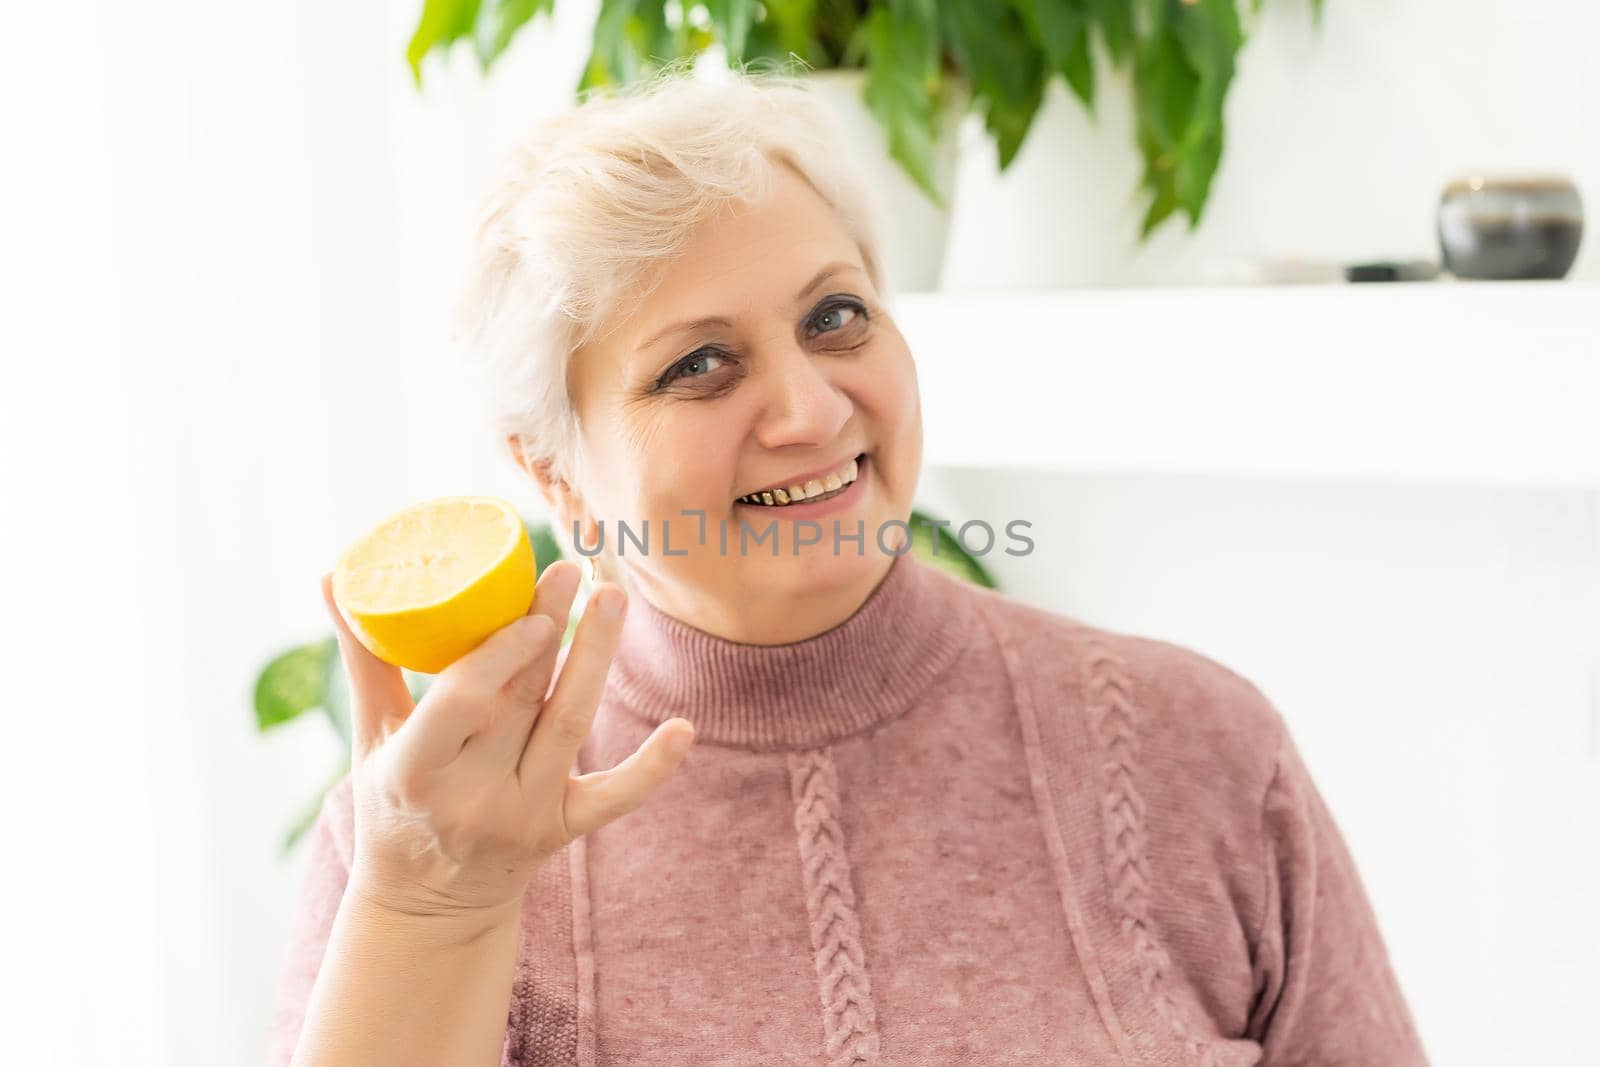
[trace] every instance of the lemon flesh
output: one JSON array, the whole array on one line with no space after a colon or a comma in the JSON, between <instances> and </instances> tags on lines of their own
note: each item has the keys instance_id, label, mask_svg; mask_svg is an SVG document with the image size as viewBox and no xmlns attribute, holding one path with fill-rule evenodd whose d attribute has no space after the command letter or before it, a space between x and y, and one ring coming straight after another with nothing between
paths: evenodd
<instances>
[{"instance_id":1,"label":"lemon flesh","mask_svg":"<svg viewBox=\"0 0 1600 1067\"><path fill-rule=\"evenodd\" d=\"M455 496L426 501L393 515L369 531L340 556L333 573L333 594L362 644L383 661L421 673L436 674L481 643L494 632L528 612L534 599L536 559L521 517L510 503L495 497Z\"/></svg>"}]
</instances>

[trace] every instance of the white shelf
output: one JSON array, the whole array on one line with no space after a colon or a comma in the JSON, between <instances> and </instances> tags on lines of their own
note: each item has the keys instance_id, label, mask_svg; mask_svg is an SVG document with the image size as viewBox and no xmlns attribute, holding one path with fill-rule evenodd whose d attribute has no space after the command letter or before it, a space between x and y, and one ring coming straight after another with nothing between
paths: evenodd
<instances>
[{"instance_id":1,"label":"white shelf","mask_svg":"<svg viewBox=\"0 0 1600 1067\"><path fill-rule=\"evenodd\" d=\"M1428 481L1600 488L1600 284L1570 282L1486 283L1437 282L1298 286L902 294L891 309L917 360L925 428L925 462L931 466L1177 472L1269 477Z\"/></svg>"}]
</instances>

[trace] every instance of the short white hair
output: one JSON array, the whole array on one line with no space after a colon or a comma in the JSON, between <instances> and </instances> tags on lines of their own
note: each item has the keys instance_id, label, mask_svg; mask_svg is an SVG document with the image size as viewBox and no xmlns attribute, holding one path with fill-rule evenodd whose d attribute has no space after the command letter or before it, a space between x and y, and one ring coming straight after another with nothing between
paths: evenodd
<instances>
[{"instance_id":1,"label":"short white hair","mask_svg":"<svg viewBox=\"0 0 1600 1067\"><path fill-rule=\"evenodd\" d=\"M579 484L578 420L567 393L570 354L592 341L614 313L641 302L661 281L668 262L687 247L695 228L735 200L755 204L772 190L775 162L792 166L833 209L859 249L866 272L882 297L888 299L879 250L878 203L845 154L846 141L831 111L806 85L804 75L772 70L731 69L713 79L699 77L681 61L626 89L589 92L574 109L542 121L512 147L479 212L455 328L497 439L514 438L525 463L538 463L569 484ZM564 544L572 531L557 532Z\"/></svg>"}]
</instances>

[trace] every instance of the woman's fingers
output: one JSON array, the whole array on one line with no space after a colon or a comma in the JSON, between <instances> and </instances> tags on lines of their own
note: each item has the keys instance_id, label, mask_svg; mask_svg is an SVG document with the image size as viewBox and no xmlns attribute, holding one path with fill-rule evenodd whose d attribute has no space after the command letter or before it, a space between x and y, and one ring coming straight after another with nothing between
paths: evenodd
<instances>
[{"instance_id":1,"label":"woman's fingers","mask_svg":"<svg viewBox=\"0 0 1600 1067\"><path fill-rule=\"evenodd\" d=\"M467 741L462 750L463 757L483 760L484 772L502 776L516 773L521 756L549 690L579 577L577 567L569 561L558 561L549 565L540 576L528 617L548 622L552 636L550 643L516 665L496 696L496 716Z\"/></svg>"},{"instance_id":2,"label":"woman's fingers","mask_svg":"<svg viewBox=\"0 0 1600 1067\"><path fill-rule=\"evenodd\" d=\"M692 743L695 730L687 720L676 718L660 725L635 752L611 769L578 776L569 780L564 801L564 824L568 833L574 837L581 836L634 810L676 771Z\"/></svg>"},{"instance_id":3,"label":"woman's fingers","mask_svg":"<svg viewBox=\"0 0 1600 1067\"><path fill-rule=\"evenodd\" d=\"M526 744L542 705L549 692L556 662L554 656L538 656L522 666L506 683L505 691L512 704L525 708L526 716L516 720L515 736L507 741L514 745L517 759ZM566 632L572 604L579 586L579 572L577 566L569 561L558 561L548 566L540 578L530 614L537 614L550 619L557 637L557 655L560 641Z\"/></svg>"},{"instance_id":4,"label":"woman's fingers","mask_svg":"<svg viewBox=\"0 0 1600 1067\"><path fill-rule=\"evenodd\" d=\"M549 564L540 575L530 613L544 614L556 624L558 632L564 634L569 620L573 601L580 584L580 573L577 564L569 560L559 560Z\"/></svg>"},{"instance_id":5,"label":"woman's fingers","mask_svg":"<svg viewBox=\"0 0 1600 1067\"><path fill-rule=\"evenodd\" d=\"M546 699L559 651L561 634L546 614L532 613L522 621L523 628L533 628L539 638L526 646L524 657L506 680L488 700L488 715L477 731L468 738L461 750L462 758L475 760L481 774L500 780L517 774L521 755Z\"/></svg>"},{"instance_id":6,"label":"woman's fingers","mask_svg":"<svg viewBox=\"0 0 1600 1067\"><path fill-rule=\"evenodd\" d=\"M520 717L520 711L510 707L503 693L511 678L555 648L560 638L552 621L541 613L528 613L501 627L470 652L446 666L412 715L399 742L402 747L401 762L418 775L441 768L462 756L470 742L502 730L507 719Z\"/></svg>"},{"instance_id":7,"label":"woman's fingers","mask_svg":"<svg viewBox=\"0 0 1600 1067\"><path fill-rule=\"evenodd\" d=\"M548 568L536 588L534 599L527 614L502 627L464 657L447 667L441 675L462 676L459 682L452 676L452 683L472 688L486 698L514 685L518 692L530 692L534 687L516 683L518 676L528 671L539 671L549 644L558 645L564 633L572 599L576 589L576 573L572 565L557 563ZM473 724L475 730L487 722ZM547 690L538 689L541 698Z\"/></svg>"},{"instance_id":8,"label":"woman's fingers","mask_svg":"<svg viewBox=\"0 0 1600 1067\"><path fill-rule=\"evenodd\" d=\"M334 623L344 671L349 682L352 708L352 757L357 763L402 725L413 709L413 702L400 668L379 659L368 650L352 632L333 596L331 571L322 575L321 589L325 605Z\"/></svg>"},{"instance_id":9,"label":"woman's fingers","mask_svg":"<svg viewBox=\"0 0 1600 1067\"><path fill-rule=\"evenodd\" d=\"M619 640L627 597L623 589L614 583L600 582L588 601L553 691L538 717L520 759L518 775L524 786L537 781L565 783L577 753L592 725L601 692Z\"/></svg>"},{"instance_id":10,"label":"woman's fingers","mask_svg":"<svg viewBox=\"0 0 1600 1067\"><path fill-rule=\"evenodd\" d=\"M500 765L510 769L516 765L539 707L524 700L507 700L506 693L528 694L537 686L540 698L547 692L555 657L577 585L576 566L559 562L545 568L528 613L500 628L474 649L446 667L430 689L452 699L425 699L414 710L400 670L368 653L341 620L341 647L354 646L358 654L346 649L347 664L353 660L362 677L355 683L370 691L377 685L405 694L404 712L392 716L376 739L383 740L407 723L401 760L419 773L442 767L461 756L473 739L482 736L485 740L504 733L508 738L499 744L506 751ZM329 583L324 579L331 611L335 609ZM543 672L542 683L532 677Z\"/></svg>"}]
</instances>

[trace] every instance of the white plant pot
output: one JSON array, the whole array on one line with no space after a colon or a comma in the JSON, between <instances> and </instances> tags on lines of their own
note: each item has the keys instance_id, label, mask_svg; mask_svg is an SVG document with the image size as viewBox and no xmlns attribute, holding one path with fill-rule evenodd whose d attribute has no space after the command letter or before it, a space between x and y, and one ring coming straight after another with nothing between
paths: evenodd
<instances>
[{"instance_id":1,"label":"white plant pot","mask_svg":"<svg viewBox=\"0 0 1600 1067\"><path fill-rule=\"evenodd\" d=\"M861 96L866 76L865 70L831 70L811 71L805 77L811 88L838 118L843 135L849 140L844 148L865 179L880 208L885 271L891 292L921 292L939 289L951 219L951 208L938 209L889 153L887 132L872 114ZM966 93L955 92L941 119L941 131L934 163L934 182L947 205L953 205L961 139L958 135L967 102Z\"/></svg>"}]
</instances>

